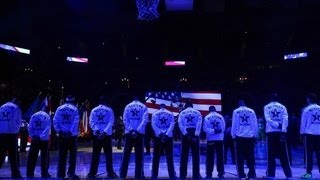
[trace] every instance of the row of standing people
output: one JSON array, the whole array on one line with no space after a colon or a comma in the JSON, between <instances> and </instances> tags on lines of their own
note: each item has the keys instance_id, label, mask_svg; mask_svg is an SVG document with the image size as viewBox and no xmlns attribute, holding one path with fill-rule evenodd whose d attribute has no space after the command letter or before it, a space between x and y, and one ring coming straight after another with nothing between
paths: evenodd
<instances>
[{"instance_id":1,"label":"row of standing people","mask_svg":"<svg viewBox=\"0 0 320 180\"><path fill-rule=\"evenodd\" d=\"M214 106L209 107L210 113L205 117L203 123L201 113L193 108L191 103L186 103L185 109L179 113L178 124L182 134L180 168L180 178L185 179L187 175L188 153L191 148L193 161L192 170L194 179L200 179L199 159L199 137L202 125L207 137L206 177L211 179L215 152L217 155L217 165L218 177L223 178L224 174L223 155L223 143L225 127L224 118L216 112ZM240 179L256 177L255 168L254 145L258 130L257 119L254 111L246 106L244 101L240 99L238 108L233 111L231 133L235 143L237 172ZM288 157L285 135L287 131L288 121L288 114L286 108L276 100L278 95L274 94L270 103L263 108L266 121L266 127L268 150L267 178L275 178L275 159L278 155L285 174L288 179L293 178ZM63 179L66 175L66 163L67 153L70 152L69 167L67 173L68 177L79 178L75 173L79 116L77 107L73 104L74 96L68 96L65 103L58 108L53 119L53 125L59 136L59 155L57 177ZM122 162L120 166L120 178L126 178L132 148L135 147L135 178L144 179L143 164L143 138L148 117L147 107L136 99L125 107L123 118L125 129L125 144ZM90 115L90 125L93 131L93 143L92 160L88 177L96 177L102 147L106 155L108 177L113 178L118 177L113 169L112 156L112 126L114 122L114 117L112 109L106 106L105 98L101 96L99 105L93 109ZM176 175L173 163L173 147L172 132L174 125L174 118L172 112L167 111L162 104L160 110L152 114L152 127L155 133L155 142L152 169L152 178L156 179L158 175L159 158L163 150L167 158L169 178L175 179ZM48 142L51 124L50 116L44 111L36 112L31 118L29 129L32 140L27 165L27 177L34 177L34 170L39 150L41 150L41 174L44 179L50 177L48 170ZM17 161L17 135L21 122L21 113L17 105L13 102L9 102L0 107L1 122L0 126L1 158L8 150L13 179L21 177ZM307 99L309 106L303 109L300 133L305 136L306 158L306 174L301 177L307 179L312 177L312 153L317 151L317 157L319 162L320 108L316 103L316 95L310 94ZM249 171L247 176L244 171L244 160L246 160Z\"/></svg>"}]
</instances>

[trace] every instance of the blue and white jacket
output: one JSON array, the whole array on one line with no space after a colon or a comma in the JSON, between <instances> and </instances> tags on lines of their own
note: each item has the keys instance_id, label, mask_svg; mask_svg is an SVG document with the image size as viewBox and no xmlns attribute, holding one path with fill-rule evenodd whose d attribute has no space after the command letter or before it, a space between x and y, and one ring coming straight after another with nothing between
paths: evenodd
<instances>
[{"instance_id":1,"label":"blue and white jacket","mask_svg":"<svg viewBox=\"0 0 320 180\"><path fill-rule=\"evenodd\" d=\"M77 108L75 105L68 103L62 104L64 105L59 106L55 113L53 120L54 127L57 133L61 132L59 131L66 132L71 132L71 136L78 136L79 134L79 113Z\"/></svg>"},{"instance_id":2,"label":"blue and white jacket","mask_svg":"<svg viewBox=\"0 0 320 180\"><path fill-rule=\"evenodd\" d=\"M125 134L127 134L132 130L137 131L141 134L145 134L145 127L148 121L148 113L147 108L144 104L139 101L137 101L135 100L127 105L124 110L123 116L123 120L125 129Z\"/></svg>"},{"instance_id":3,"label":"blue and white jacket","mask_svg":"<svg viewBox=\"0 0 320 180\"><path fill-rule=\"evenodd\" d=\"M206 116L205 117L203 125L203 129L206 134L207 141L222 141L224 138L225 125L225 121L223 116L216 112L211 112ZM219 133L217 133L216 130L219 129L222 131Z\"/></svg>"},{"instance_id":4,"label":"blue and white jacket","mask_svg":"<svg viewBox=\"0 0 320 180\"><path fill-rule=\"evenodd\" d=\"M51 129L51 119L49 115L49 114L44 111L40 111L38 112L37 112L31 116L29 124L29 133L30 137L39 136L39 137L42 141L46 141L49 140L49 137Z\"/></svg>"},{"instance_id":5,"label":"blue and white jacket","mask_svg":"<svg viewBox=\"0 0 320 180\"><path fill-rule=\"evenodd\" d=\"M188 128L192 128L195 129L195 136L199 136L201 131L202 121L202 117L201 113L197 110L191 107L189 107L182 111L181 111L178 117L178 124L181 131L183 135L187 135L187 130Z\"/></svg>"},{"instance_id":6,"label":"blue and white jacket","mask_svg":"<svg viewBox=\"0 0 320 180\"><path fill-rule=\"evenodd\" d=\"M158 137L161 133L165 133L168 137L172 137L173 135L172 130L173 132L175 122L174 121L174 117L173 113L163 107L152 114L152 126L155 133L155 136Z\"/></svg>"},{"instance_id":7,"label":"blue and white jacket","mask_svg":"<svg viewBox=\"0 0 320 180\"><path fill-rule=\"evenodd\" d=\"M11 134L18 134L21 124L21 120L22 120L20 108L15 104L11 102L8 102L6 103L0 107L0 134L8 133Z\"/></svg>"},{"instance_id":8,"label":"blue and white jacket","mask_svg":"<svg viewBox=\"0 0 320 180\"><path fill-rule=\"evenodd\" d=\"M100 133L105 133L108 135L112 135L112 127L114 123L114 114L112 109L111 108L104 105L99 105L93 109L91 111L89 119L90 119L90 123L89 123L94 135L98 135L96 131L100 131Z\"/></svg>"}]
</instances>

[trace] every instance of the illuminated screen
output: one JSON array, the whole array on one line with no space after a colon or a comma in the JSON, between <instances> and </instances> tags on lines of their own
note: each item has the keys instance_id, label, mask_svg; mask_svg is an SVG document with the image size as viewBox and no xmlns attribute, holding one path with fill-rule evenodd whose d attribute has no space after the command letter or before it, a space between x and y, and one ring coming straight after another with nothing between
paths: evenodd
<instances>
[{"instance_id":1,"label":"illuminated screen","mask_svg":"<svg viewBox=\"0 0 320 180\"><path fill-rule=\"evenodd\" d=\"M193 0L165 0L166 8L167 11L189 11L193 10Z\"/></svg>"},{"instance_id":2,"label":"illuminated screen","mask_svg":"<svg viewBox=\"0 0 320 180\"><path fill-rule=\"evenodd\" d=\"M194 108L200 111L204 115L208 115L210 106L215 106L216 110L220 112L222 111L222 93L215 91L191 91L187 92L179 91L156 91L154 92L146 92L145 97L145 103L148 109L148 113L151 114L159 109L161 104L165 105L167 109L174 113L174 115L178 115L183 108L186 102L191 102Z\"/></svg>"},{"instance_id":3,"label":"illuminated screen","mask_svg":"<svg viewBox=\"0 0 320 180\"><path fill-rule=\"evenodd\" d=\"M0 48L11 51L22 53L26 54L30 54L30 50L28 49L18 47L2 44L0 44Z\"/></svg>"},{"instance_id":4,"label":"illuminated screen","mask_svg":"<svg viewBox=\"0 0 320 180\"><path fill-rule=\"evenodd\" d=\"M84 63L88 63L88 59L87 58L73 57L67 57L67 61L75 62Z\"/></svg>"},{"instance_id":5,"label":"illuminated screen","mask_svg":"<svg viewBox=\"0 0 320 180\"><path fill-rule=\"evenodd\" d=\"M308 57L308 53L298 53L296 54L292 54L284 55L284 60L292 60L300 58L304 58Z\"/></svg>"},{"instance_id":6,"label":"illuminated screen","mask_svg":"<svg viewBox=\"0 0 320 180\"><path fill-rule=\"evenodd\" d=\"M165 64L165 66L185 66L185 61L166 61Z\"/></svg>"}]
</instances>

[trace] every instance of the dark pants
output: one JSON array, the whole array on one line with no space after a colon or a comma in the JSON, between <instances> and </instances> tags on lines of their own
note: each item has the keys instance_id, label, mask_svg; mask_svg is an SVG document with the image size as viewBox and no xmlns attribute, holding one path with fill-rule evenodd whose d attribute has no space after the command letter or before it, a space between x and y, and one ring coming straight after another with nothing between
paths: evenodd
<instances>
[{"instance_id":1,"label":"dark pants","mask_svg":"<svg viewBox=\"0 0 320 180\"><path fill-rule=\"evenodd\" d=\"M121 149L122 147L122 137L118 137L117 140L117 149Z\"/></svg>"},{"instance_id":2,"label":"dark pants","mask_svg":"<svg viewBox=\"0 0 320 180\"><path fill-rule=\"evenodd\" d=\"M231 155L232 164L235 164L235 155L234 142L232 138L227 138L229 139L225 139L224 142L224 159L225 163L227 163L228 155L228 150L230 151Z\"/></svg>"},{"instance_id":3,"label":"dark pants","mask_svg":"<svg viewBox=\"0 0 320 180\"><path fill-rule=\"evenodd\" d=\"M70 153L69 160L69 164L68 173L67 171L68 176L72 176L75 175L76 162L77 152L77 137L75 136L73 136L69 138L59 137L59 154L58 167L57 176L58 178L62 178L65 177L66 171L66 161L68 152Z\"/></svg>"},{"instance_id":4,"label":"dark pants","mask_svg":"<svg viewBox=\"0 0 320 180\"><path fill-rule=\"evenodd\" d=\"M42 176L46 176L49 174L48 171L48 167L49 163L48 158L48 141L32 141L28 156L27 163L27 171L26 173L28 177L32 177L34 176L34 172L38 157L39 149L41 152L41 174Z\"/></svg>"},{"instance_id":5,"label":"dark pants","mask_svg":"<svg viewBox=\"0 0 320 180\"><path fill-rule=\"evenodd\" d=\"M214 166L214 156L216 153L217 161L217 165L218 177L222 177L224 174L224 170L223 151L223 141L207 141L207 148L206 167L206 176L211 178Z\"/></svg>"},{"instance_id":6,"label":"dark pants","mask_svg":"<svg viewBox=\"0 0 320 180\"><path fill-rule=\"evenodd\" d=\"M199 144L199 137L194 136L193 138L189 138L191 137L187 135L182 137L182 147L180 163L180 177L181 179L185 179L187 175L188 158L189 154L189 149L193 150L192 151L192 163L193 175L193 179L199 179L200 177L200 173L199 169L200 167L199 163L200 159ZM190 134L194 134L194 130L192 130L188 133Z\"/></svg>"},{"instance_id":7,"label":"dark pants","mask_svg":"<svg viewBox=\"0 0 320 180\"><path fill-rule=\"evenodd\" d=\"M175 178L175 174L173 158L173 139L171 138L167 138L169 139L165 142L161 142L161 138L157 137L155 137L154 148L154 153L152 165L152 178L156 178L158 177L158 173L160 157L163 151L165 152L167 163L169 177L172 179Z\"/></svg>"},{"instance_id":8,"label":"dark pants","mask_svg":"<svg viewBox=\"0 0 320 180\"><path fill-rule=\"evenodd\" d=\"M318 168L320 172L320 135L305 135L305 148L306 154L305 152L306 158L306 167L307 173L312 174L313 164L313 153L317 154L316 155L318 167Z\"/></svg>"},{"instance_id":9,"label":"dark pants","mask_svg":"<svg viewBox=\"0 0 320 180\"><path fill-rule=\"evenodd\" d=\"M8 151L8 155L11 169L11 175L14 176L19 176L20 174L18 163L18 148L17 143L18 139L17 138L17 134L0 134L0 159L4 159L5 156Z\"/></svg>"},{"instance_id":10,"label":"dark pants","mask_svg":"<svg viewBox=\"0 0 320 180\"><path fill-rule=\"evenodd\" d=\"M246 174L244 172L244 160L247 160L247 165L249 169L248 176L248 178L254 178L256 177L255 166L255 158L254 154L255 142L254 138L247 138L237 137L235 140L236 161L237 170L239 178L246 178Z\"/></svg>"},{"instance_id":11,"label":"dark pants","mask_svg":"<svg viewBox=\"0 0 320 180\"><path fill-rule=\"evenodd\" d=\"M143 165L144 144L143 141L143 135L139 134L136 138L133 138L130 134L126 134L125 141L123 157L120 169L120 178L126 178L130 159L131 152L133 147L135 148L135 177L136 179L140 179L144 178Z\"/></svg>"},{"instance_id":12,"label":"dark pants","mask_svg":"<svg viewBox=\"0 0 320 180\"><path fill-rule=\"evenodd\" d=\"M93 143L92 158L89 175L93 175L94 176L97 174L100 157L102 147L104 152L106 160L106 164L107 164L106 169L109 175L113 175L114 173L113 167L112 148L112 137L110 136L106 136L104 139L100 140L99 141L98 136L93 136Z\"/></svg>"},{"instance_id":13,"label":"dark pants","mask_svg":"<svg viewBox=\"0 0 320 180\"><path fill-rule=\"evenodd\" d=\"M29 136L27 127L21 127L19 132L20 136L20 152L26 152L27 142L28 144L28 138Z\"/></svg>"},{"instance_id":14,"label":"dark pants","mask_svg":"<svg viewBox=\"0 0 320 180\"><path fill-rule=\"evenodd\" d=\"M275 177L276 164L275 160L278 156L279 157L281 165L286 176L287 177L292 177L292 174L289 161L287 146L285 133L277 132L267 133L267 153L268 157L267 170L267 176L270 177Z\"/></svg>"}]
</instances>

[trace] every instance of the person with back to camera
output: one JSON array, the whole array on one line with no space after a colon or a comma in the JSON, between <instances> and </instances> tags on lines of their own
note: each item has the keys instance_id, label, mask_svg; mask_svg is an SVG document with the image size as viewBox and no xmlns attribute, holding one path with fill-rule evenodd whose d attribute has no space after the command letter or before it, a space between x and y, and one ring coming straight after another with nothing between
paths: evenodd
<instances>
[{"instance_id":1,"label":"person with back to camera","mask_svg":"<svg viewBox=\"0 0 320 180\"><path fill-rule=\"evenodd\" d=\"M99 105L92 109L89 119L91 128L93 132L93 145L91 162L90 171L87 176L90 178L95 178L97 174L98 170L99 163L101 151L102 147L104 152L106 160L106 166L109 178L116 178L117 176L113 170L112 151L112 128L114 121L114 114L112 109L106 105L106 98L103 96L99 96Z\"/></svg>"},{"instance_id":2,"label":"person with back to camera","mask_svg":"<svg viewBox=\"0 0 320 180\"><path fill-rule=\"evenodd\" d=\"M206 179L211 179L214 165L214 156L216 153L217 161L217 165L218 177L220 178L224 178L224 163L223 156L224 158L223 151L223 143L225 127L225 121L222 115L217 112L216 113L216 108L214 106L210 106L209 109L209 114L205 117L203 125L203 129L206 134L207 142L207 146L206 167Z\"/></svg>"},{"instance_id":3,"label":"person with back to camera","mask_svg":"<svg viewBox=\"0 0 320 180\"><path fill-rule=\"evenodd\" d=\"M21 116L21 112L16 99L14 99L10 102L6 103L0 107L0 156L3 160L6 155L7 150L10 164L11 172L11 177L14 178L20 178L22 177L19 169L18 160L18 149L17 145L18 139L18 134L21 124L22 117Z\"/></svg>"},{"instance_id":4,"label":"person with back to camera","mask_svg":"<svg viewBox=\"0 0 320 180\"><path fill-rule=\"evenodd\" d=\"M267 147L268 148L267 153L267 158L268 156L267 163L267 179L275 179L276 162L275 161L276 157L279 155L280 160L284 173L288 179L292 179L292 173L289 160L288 153L286 137L287 130L288 124L288 115L287 110L285 106L278 102L279 99L278 94L275 93L271 95L271 102L264 107L264 115L266 122Z\"/></svg>"},{"instance_id":5,"label":"person with back to camera","mask_svg":"<svg viewBox=\"0 0 320 180\"><path fill-rule=\"evenodd\" d=\"M79 113L78 108L74 105L75 97L71 95L66 97L66 103L59 106L55 113L53 120L54 127L59 137L59 155L57 175L58 178L64 178L66 173L66 162L68 150L70 152L69 161L69 166L67 174L69 178L77 179L79 178L75 173L76 166L77 148L77 141L79 133Z\"/></svg>"},{"instance_id":6,"label":"person with back to camera","mask_svg":"<svg viewBox=\"0 0 320 180\"><path fill-rule=\"evenodd\" d=\"M153 160L152 165L152 179L157 179L158 177L158 173L160 156L164 150L166 157L169 177L171 180L176 179L175 174L173 158L173 138L172 130L173 132L175 122L174 121L174 117L173 113L166 109L164 104L160 104L160 109L153 113L152 116L152 127L155 133L154 152Z\"/></svg>"},{"instance_id":7,"label":"person with back to camera","mask_svg":"<svg viewBox=\"0 0 320 180\"><path fill-rule=\"evenodd\" d=\"M48 152L49 146L49 138L51 127L51 119L49 115L46 111L46 107L43 107L42 109L31 116L29 126L29 134L31 138L32 139L27 161L27 171L26 173L28 178L34 178L34 172L38 157L39 149L41 152L41 172L42 178L49 178L52 176L48 173L49 157L49 150Z\"/></svg>"},{"instance_id":8,"label":"person with back to camera","mask_svg":"<svg viewBox=\"0 0 320 180\"><path fill-rule=\"evenodd\" d=\"M304 108L302 113L301 120L300 130L300 134L304 136L304 142L306 161L306 173L300 177L302 178L300 179L312 179L313 159L313 153L315 153L316 154L318 169L320 173L320 107L317 103L317 96L314 94L310 94L307 96L307 100L308 106Z\"/></svg>"},{"instance_id":9,"label":"person with back to camera","mask_svg":"<svg viewBox=\"0 0 320 180\"><path fill-rule=\"evenodd\" d=\"M201 131L202 121L202 116L200 112L198 110L194 109L192 103L188 102L185 105L185 109L179 113L178 121L179 127L183 137L182 136L181 148L180 171L180 179L186 179L187 173L188 158L189 154L189 149L193 150L192 151L192 161L193 179L201 179L200 172L200 153L199 136Z\"/></svg>"},{"instance_id":10,"label":"person with back to camera","mask_svg":"<svg viewBox=\"0 0 320 180\"><path fill-rule=\"evenodd\" d=\"M233 111L232 122L231 135L235 141L236 159L236 165L239 179L245 179L246 175L244 171L244 160L247 159L247 165L249 169L248 176L247 174L248 179L252 179L256 178L255 165L255 155L254 157L255 140L257 136L258 130L257 118L255 112L250 108L246 107L244 100L239 100L239 107Z\"/></svg>"},{"instance_id":11,"label":"person with back to camera","mask_svg":"<svg viewBox=\"0 0 320 180\"><path fill-rule=\"evenodd\" d=\"M147 108L144 104L139 101L138 97L135 97L134 100L125 107L123 115L123 119L125 130L125 142L122 160L120 167L120 178L125 179L127 176L128 167L131 153L133 146L135 149L135 179L144 179L143 163L144 155L144 142L143 144L145 130L145 126L148 120L148 113Z\"/></svg>"},{"instance_id":12,"label":"person with back to camera","mask_svg":"<svg viewBox=\"0 0 320 180\"><path fill-rule=\"evenodd\" d=\"M93 132L93 142L92 159L89 173L88 174L88 178L95 178L97 173L100 157L102 147L105 153L106 163L106 169L108 173L107 176L110 178L118 178L113 169L112 146L112 127L114 123L114 114L112 109L106 105L106 98L103 96L99 96L99 105L92 109L89 119L91 128Z\"/></svg>"}]
</instances>

